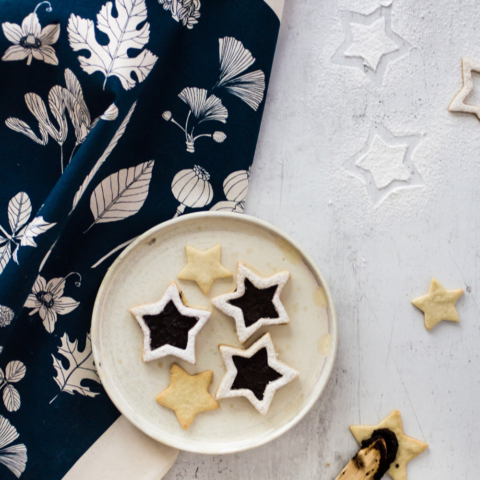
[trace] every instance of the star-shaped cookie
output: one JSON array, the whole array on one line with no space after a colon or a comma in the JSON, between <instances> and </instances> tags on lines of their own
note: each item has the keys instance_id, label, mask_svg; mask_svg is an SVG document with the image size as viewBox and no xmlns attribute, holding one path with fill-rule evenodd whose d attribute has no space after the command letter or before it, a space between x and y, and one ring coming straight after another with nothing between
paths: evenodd
<instances>
[{"instance_id":1,"label":"star-shaped cookie","mask_svg":"<svg viewBox=\"0 0 480 480\"><path fill-rule=\"evenodd\" d=\"M209 370L196 375L190 375L177 365L173 364L171 368L171 379L169 387L160 393L156 398L157 403L175 411L178 420L183 429L187 430L195 418L197 414L216 409L220 407L219 403L208 393L208 388L212 380L213 375L213 371Z\"/></svg>"},{"instance_id":2,"label":"star-shaped cookie","mask_svg":"<svg viewBox=\"0 0 480 480\"><path fill-rule=\"evenodd\" d=\"M474 84L472 75L472 71L480 72L480 62L475 61L467 58L462 58L462 65L463 87L457 94L449 105L448 110L452 112L474 113L480 120L480 106L466 103L464 102L468 96L474 89Z\"/></svg>"},{"instance_id":3,"label":"star-shaped cookie","mask_svg":"<svg viewBox=\"0 0 480 480\"><path fill-rule=\"evenodd\" d=\"M208 309L187 307L184 303L180 291L176 283L172 282L160 300L153 304L142 305L132 308L130 311L139 324L144 334L142 360L148 362L169 355L174 355L191 363L196 363L195 352L195 337L213 313Z\"/></svg>"},{"instance_id":4,"label":"star-shaped cookie","mask_svg":"<svg viewBox=\"0 0 480 480\"><path fill-rule=\"evenodd\" d=\"M370 438L375 430L382 429L388 429L396 435L398 443L398 449L396 457L392 463L387 473L391 476L393 480L406 480L407 476L406 467L407 463L425 450L428 446L426 443L405 435L403 431L401 415L399 411L395 410L376 426L364 425L350 426L350 430L359 444Z\"/></svg>"},{"instance_id":5,"label":"star-shaped cookie","mask_svg":"<svg viewBox=\"0 0 480 480\"><path fill-rule=\"evenodd\" d=\"M282 271L269 277L264 277L242 262L238 262L237 275L237 286L235 291L215 297L211 301L213 305L224 313L234 318L239 341L243 343L255 332L263 326L289 323L289 317L280 299L280 294L290 275L288 271Z\"/></svg>"},{"instance_id":6,"label":"star-shaped cookie","mask_svg":"<svg viewBox=\"0 0 480 480\"><path fill-rule=\"evenodd\" d=\"M182 280L191 280L196 282L204 294L207 294L211 286L216 279L227 278L232 276L231 272L221 265L221 245L219 244L205 251L199 250L189 245L185 245L188 264L178 273L178 278Z\"/></svg>"},{"instance_id":7,"label":"star-shaped cookie","mask_svg":"<svg viewBox=\"0 0 480 480\"><path fill-rule=\"evenodd\" d=\"M427 294L412 300L412 304L422 311L424 315L425 326L427 330L431 329L443 320L455 322L459 322L459 318L455 306L456 301L463 293L462 289L447 290L434 278L432 278L429 290Z\"/></svg>"},{"instance_id":8,"label":"star-shaped cookie","mask_svg":"<svg viewBox=\"0 0 480 480\"><path fill-rule=\"evenodd\" d=\"M270 334L266 333L248 349L242 349L224 345L219 346L220 353L226 368L226 372L217 390L215 398L219 399L245 396L262 415L267 413L276 391L297 377L299 372L278 360Z\"/></svg>"}]
</instances>

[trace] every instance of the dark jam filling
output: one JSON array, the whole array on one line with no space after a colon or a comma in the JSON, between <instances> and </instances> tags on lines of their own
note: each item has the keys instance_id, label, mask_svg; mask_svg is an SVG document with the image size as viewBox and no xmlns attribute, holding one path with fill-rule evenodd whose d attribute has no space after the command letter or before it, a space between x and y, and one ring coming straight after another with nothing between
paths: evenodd
<instances>
[{"instance_id":1,"label":"dark jam filling","mask_svg":"<svg viewBox=\"0 0 480 480\"><path fill-rule=\"evenodd\" d=\"M173 301L170 301L160 313L155 315L144 315L143 318L151 333L151 343L150 345L152 350L159 348L164 345L171 345L183 349L187 348L189 330L194 327L197 322L196 318L182 315L177 309Z\"/></svg>"},{"instance_id":2,"label":"dark jam filling","mask_svg":"<svg viewBox=\"0 0 480 480\"><path fill-rule=\"evenodd\" d=\"M238 372L232 385L231 389L248 389L252 391L257 399L261 401L263 400L265 390L268 384L282 376L268 365L268 357L266 348L263 348L250 358L246 358L234 355L232 359Z\"/></svg>"},{"instance_id":3,"label":"dark jam filling","mask_svg":"<svg viewBox=\"0 0 480 480\"><path fill-rule=\"evenodd\" d=\"M241 309L243 312L245 324L248 327L252 325L259 320L263 318L275 319L278 318L278 313L273 304L272 301L278 286L277 285L264 289L259 289L249 280L245 278L245 291L241 298L227 301L232 305Z\"/></svg>"},{"instance_id":4,"label":"dark jam filling","mask_svg":"<svg viewBox=\"0 0 480 480\"><path fill-rule=\"evenodd\" d=\"M362 449L367 447L380 439L384 440L385 444L379 441L376 445L377 449L380 453L380 464L376 473L373 478L373 480L380 480L387 471L396 457L398 449L398 442L395 434L390 429L378 429L374 431L369 439L363 441L361 445Z\"/></svg>"}]
</instances>

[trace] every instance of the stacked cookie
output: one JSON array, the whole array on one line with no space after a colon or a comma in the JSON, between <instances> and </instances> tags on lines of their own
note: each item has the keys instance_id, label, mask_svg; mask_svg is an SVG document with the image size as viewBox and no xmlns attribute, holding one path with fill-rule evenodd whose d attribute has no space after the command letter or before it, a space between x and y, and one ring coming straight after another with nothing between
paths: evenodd
<instances>
[{"instance_id":1,"label":"stacked cookie","mask_svg":"<svg viewBox=\"0 0 480 480\"><path fill-rule=\"evenodd\" d=\"M214 373L210 369L197 375L189 375L176 364L172 365L170 386L155 398L159 404L174 410L182 427L186 430L198 413L219 408L218 399L242 396L247 398L260 414L266 414L277 390L297 377L300 373L278 359L270 334L266 333L247 349L224 345L218 345L226 370L214 398L207 392ZM172 354L190 363L196 363L195 352L195 337L213 313L207 309L187 306L176 283L172 282L161 299L156 303L135 307L130 310L144 333L142 360L148 362ZM238 262L236 290L216 297L210 300L215 307L234 319L239 340L241 345L263 326L289 323L289 318L280 298L281 292L291 274L286 270L269 277L264 277L243 262ZM232 277L232 273L221 265L221 246L217 245L205 251L186 245L187 264L178 275L178 279L195 281L205 295L216 279Z\"/></svg>"}]
</instances>

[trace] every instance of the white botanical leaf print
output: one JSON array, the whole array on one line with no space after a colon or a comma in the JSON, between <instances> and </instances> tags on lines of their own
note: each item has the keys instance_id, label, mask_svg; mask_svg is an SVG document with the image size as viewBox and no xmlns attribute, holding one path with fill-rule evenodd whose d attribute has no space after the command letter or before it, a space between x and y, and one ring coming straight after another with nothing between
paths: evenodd
<instances>
[{"instance_id":1,"label":"white botanical leaf print","mask_svg":"<svg viewBox=\"0 0 480 480\"><path fill-rule=\"evenodd\" d=\"M100 72L105 76L104 89L109 76L117 76L126 91L136 86L136 82L131 76L134 71L140 83L145 79L157 61L157 57L148 50L143 49L149 40L150 26L147 21L147 12L145 0L114 0L117 13L115 18L112 13L113 3L108 1L101 9L97 17L97 28L109 37L109 45L100 45L95 38L95 29L93 21L73 14L70 16L67 30L71 48L75 51L88 50L90 53L90 57L79 56L80 65L84 71L90 74ZM135 58L127 55L129 49L142 50ZM141 29L136 28L145 21Z\"/></svg>"},{"instance_id":2,"label":"white botanical leaf print","mask_svg":"<svg viewBox=\"0 0 480 480\"><path fill-rule=\"evenodd\" d=\"M123 220L137 213L143 205L148 195L152 172L154 164L154 159L136 166L121 170L104 179L95 189L91 196L90 202L90 206L94 219L94 221L87 231L97 223L104 223Z\"/></svg>"},{"instance_id":3,"label":"white botanical leaf print","mask_svg":"<svg viewBox=\"0 0 480 480\"><path fill-rule=\"evenodd\" d=\"M20 192L10 200L8 207L8 215L10 228L12 233L10 235L0 224L0 230L6 237L0 237L0 275L13 255L14 261L18 263L17 255L20 247L25 246L35 247L38 245L32 239L57 224L45 222L42 217L37 217L27 225L25 225L31 214L32 209L31 202L28 195L24 192Z\"/></svg>"},{"instance_id":4,"label":"white botanical leaf print","mask_svg":"<svg viewBox=\"0 0 480 480\"><path fill-rule=\"evenodd\" d=\"M185 169L177 173L174 178L171 186L173 195L180 203L174 216L174 218L182 214L186 207L195 208L201 208L211 203L213 196L213 189L209 181L210 175L201 166L194 166L194 169Z\"/></svg>"},{"instance_id":5,"label":"white botanical leaf print","mask_svg":"<svg viewBox=\"0 0 480 480\"><path fill-rule=\"evenodd\" d=\"M61 153L60 163L62 174L64 170L63 146L68 136L67 111L75 131L76 141L70 155L70 161L76 149L84 140L100 119L111 121L117 117L119 111L115 105L111 105L103 115L92 121L89 110L85 103L81 86L78 80L71 70L67 68L65 72L66 89L58 85L52 87L48 95L49 108L57 124L58 128L51 121L45 104L41 97L34 93L26 93L25 98L26 105L38 122L38 126L41 137L37 136L33 130L22 120L12 117L7 118L5 122L10 129L23 134L40 145L46 145L50 136L59 144Z\"/></svg>"},{"instance_id":6,"label":"white botanical leaf print","mask_svg":"<svg viewBox=\"0 0 480 480\"><path fill-rule=\"evenodd\" d=\"M242 42L232 37L219 38L220 55L220 77L216 87L219 88L223 87L230 93L240 98L252 108L256 111L263 98L265 87L265 76L263 71L259 70L240 76L239 75L253 64L255 60L250 51L243 46Z\"/></svg>"},{"instance_id":7,"label":"white botanical leaf print","mask_svg":"<svg viewBox=\"0 0 480 480\"><path fill-rule=\"evenodd\" d=\"M27 461L27 450L24 444L19 444L7 447L12 443L20 436L17 431L6 418L0 415L0 464L2 464L6 467L19 479L25 469Z\"/></svg>"},{"instance_id":8,"label":"white botanical leaf print","mask_svg":"<svg viewBox=\"0 0 480 480\"><path fill-rule=\"evenodd\" d=\"M194 144L197 139L203 137L211 137L216 143L221 143L226 139L226 135L220 131L215 132L212 134L202 134L194 136L193 132L197 126L206 121L217 121L225 124L228 117L228 112L219 98L214 95L207 96L208 94L207 90L194 87L187 87L179 94L179 98L187 104L190 108L184 128L177 122L169 111L164 112L162 116L164 120L170 121L184 132L187 152L191 153L195 152ZM189 121L192 113L197 122L189 126Z\"/></svg>"},{"instance_id":9,"label":"white botanical leaf print","mask_svg":"<svg viewBox=\"0 0 480 480\"><path fill-rule=\"evenodd\" d=\"M94 397L100 394L91 391L89 387L82 385L82 381L88 379L93 380L98 383L101 383L95 367L92 353L90 335L87 334L85 347L83 351L78 351L78 339L71 343L66 332L61 339L62 344L58 349L58 353L67 359L69 364L68 368L64 368L61 360L52 355L54 368L56 369L57 375L54 379L59 387L61 392L65 392L73 395L76 392L85 396Z\"/></svg>"},{"instance_id":10,"label":"white botanical leaf print","mask_svg":"<svg viewBox=\"0 0 480 480\"><path fill-rule=\"evenodd\" d=\"M8 263L11 257L11 247L10 242L9 242L1 246L0 247L0 274L1 274Z\"/></svg>"},{"instance_id":11,"label":"white botanical leaf print","mask_svg":"<svg viewBox=\"0 0 480 480\"><path fill-rule=\"evenodd\" d=\"M38 217L34 218L34 220L28 224L22 237L21 236L20 246L26 246L37 247L37 245L33 239L34 238L50 229L57 224L55 223L49 223L44 220L42 215Z\"/></svg>"},{"instance_id":12,"label":"white botanical leaf print","mask_svg":"<svg viewBox=\"0 0 480 480\"><path fill-rule=\"evenodd\" d=\"M200 18L200 9L201 5L200 0L158 0L165 10L171 11L172 18L178 22L180 22L189 29L192 29L198 22L198 18Z\"/></svg>"},{"instance_id":13,"label":"white botanical leaf print","mask_svg":"<svg viewBox=\"0 0 480 480\"><path fill-rule=\"evenodd\" d=\"M24 378L26 372L26 368L23 362L17 360L9 362L4 373L0 368L0 392L3 388L3 401L5 406L10 413L16 411L20 408L21 404L20 394L17 390L11 383L16 383L20 381Z\"/></svg>"},{"instance_id":14,"label":"white botanical leaf print","mask_svg":"<svg viewBox=\"0 0 480 480\"><path fill-rule=\"evenodd\" d=\"M44 277L38 276L32 288L32 292L27 298L23 307L33 309L29 314L31 316L38 312L44 326L48 333L53 333L57 319L57 315L65 315L73 311L81 303L76 301L72 298L63 296L66 279L72 275L78 275L79 281L74 284L78 287L81 285L81 275L77 272L72 272L64 277L53 278L47 283Z\"/></svg>"},{"instance_id":15,"label":"white botanical leaf print","mask_svg":"<svg viewBox=\"0 0 480 480\"><path fill-rule=\"evenodd\" d=\"M120 139L123 135L129 122L135 108L137 102L134 102L132 106L114 135L106 149L95 165L91 171L85 179L79 189L75 194L72 207L71 214L76 207L79 201L82 197L86 189L95 175L114 149ZM109 108L105 114L111 109Z\"/></svg>"},{"instance_id":16,"label":"white botanical leaf print","mask_svg":"<svg viewBox=\"0 0 480 480\"><path fill-rule=\"evenodd\" d=\"M27 59L27 65L31 65L32 57L36 59L52 65L58 65L58 59L52 46L57 42L60 32L60 24L51 24L42 29L36 11L43 4L47 4L46 12L52 12L52 6L47 0L38 4L33 12L24 19L21 26L12 23L6 22L1 25L5 36L13 45L7 49L2 58L3 61L15 61Z\"/></svg>"},{"instance_id":17,"label":"white botanical leaf print","mask_svg":"<svg viewBox=\"0 0 480 480\"><path fill-rule=\"evenodd\" d=\"M193 87L194 88L187 87L179 94L179 98L189 106L195 118L199 120L198 124L207 121L217 121L225 123L228 116L228 111L223 105L220 99L214 95L207 96L207 90Z\"/></svg>"},{"instance_id":18,"label":"white botanical leaf print","mask_svg":"<svg viewBox=\"0 0 480 480\"><path fill-rule=\"evenodd\" d=\"M26 368L23 362L16 360L18 361L12 361L8 363L5 372L5 378L7 382L14 383L18 382L23 379L26 373Z\"/></svg>"},{"instance_id":19,"label":"white botanical leaf print","mask_svg":"<svg viewBox=\"0 0 480 480\"><path fill-rule=\"evenodd\" d=\"M0 305L0 327L5 327L9 325L12 321L14 317L14 311L10 308L6 306L2 305Z\"/></svg>"},{"instance_id":20,"label":"white botanical leaf print","mask_svg":"<svg viewBox=\"0 0 480 480\"><path fill-rule=\"evenodd\" d=\"M6 384L3 391L3 401L6 408L10 412L14 412L18 411L21 405L21 401L20 396L16 388L9 384Z\"/></svg>"},{"instance_id":21,"label":"white botanical leaf print","mask_svg":"<svg viewBox=\"0 0 480 480\"><path fill-rule=\"evenodd\" d=\"M14 236L20 228L23 227L30 217L32 209L31 202L28 195L24 192L20 192L13 197L10 201L8 205L8 217L11 230Z\"/></svg>"}]
</instances>

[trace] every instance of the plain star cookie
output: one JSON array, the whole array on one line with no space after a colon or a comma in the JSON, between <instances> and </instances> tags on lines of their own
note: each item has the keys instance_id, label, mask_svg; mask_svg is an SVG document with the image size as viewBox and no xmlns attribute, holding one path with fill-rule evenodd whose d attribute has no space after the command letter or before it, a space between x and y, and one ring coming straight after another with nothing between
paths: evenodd
<instances>
[{"instance_id":1,"label":"plain star cookie","mask_svg":"<svg viewBox=\"0 0 480 480\"><path fill-rule=\"evenodd\" d=\"M242 262L238 262L236 291L215 297L211 301L214 306L227 315L234 318L239 341L243 343L262 326L269 325L288 324L290 320L286 311L280 299L280 294L291 274L287 271L282 271L269 277L264 277Z\"/></svg>"},{"instance_id":2,"label":"plain star cookie","mask_svg":"<svg viewBox=\"0 0 480 480\"><path fill-rule=\"evenodd\" d=\"M459 322L459 318L455 306L456 301L463 293L462 289L447 290L434 278L432 278L429 290L427 294L412 300L412 304L422 311L424 315L425 326L427 330L431 329L443 320L455 322Z\"/></svg>"},{"instance_id":3,"label":"plain star cookie","mask_svg":"<svg viewBox=\"0 0 480 480\"><path fill-rule=\"evenodd\" d=\"M207 294L211 286L216 279L227 278L232 276L231 272L221 265L221 244L217 245L205 251L202 251L188 245L186 246L187 264L178 275L178 278L182 280L191 280L196 282L204 294Z\"/></svg>"},{"instance_id":4,"label":"plain star cookie","mask_svg":"<svg viewBox=\"0 0 480 480\"><path fill-rule=\"evenodd\" d=\"M278 360L270 334L267 333L246 350L224 345L219 346L221 356L226 368L226 372L217 390L215 398L219 399L245 396L261 414L266 414L277 390L290 382L298 376L299 372Z\"/></svg>"},{"instance_id":5,"label":"plain star cookie","mask_svg":"<svg viewBox=\"0 0 480 480\"><path fill-rule=\"evenodd\" d=\"M176 283L172 282L161 299L155 303L134 307L130 311L139 324L144 334L142 358L144 362L149 362L169 355L173 355L191 363L196 363L195 352L195 337L213 313L208 309L187 307L184 303L180 291Z\"/></svg>"},{"instance_id":6,"label":"plain star cookie","mask_svg":"<svg viewBox=\"0 0 480 480\"><path fill-rule=\"evenodd\" d=\"M208 388L212 380L213 375L213 371L209 370L196 375L190 375L177 365L173 364L171 368L171 379L169 387L156 397L156 401L161 405L174 410L178 420L183 429L187 430L195 418L197 414L216 409L220 407L219 403L208 393Z\"/></svg>"},{"instance_id":7,"label":"plain star cookie","mask_svg":"<svg viewBox=\"0 0 480 480\"><path fill-rule=\"evenodd\" d=\"M406 466L409 461L416 457L428 447L426 443L405 435L403 431L401 415L399 411L395 410L376 426L364 425L350 426L350 430L359 444L361 445L363 441L369 439L375 430L383 429L387 429L393 432L396 436L398 443L398 447L397 454L395 458L387 472L391 476L393 480L407 480Z\"/></svg>"},{"instance_id":8,"label":"plain star cookie","mask_svg":"<svg viewBox=\"0 0 480 480\"><path fill-rule=\"evenodd\" d=\"M453 99L448 108L449 112L474 113L480 120L480 106L472 104L465 103L467 97L471 94L474 89L474 84L472 72L480 72L480 62L475 61L467 58L462 58L462 64L463 86Z\"/></svg>"}]
</instances>

